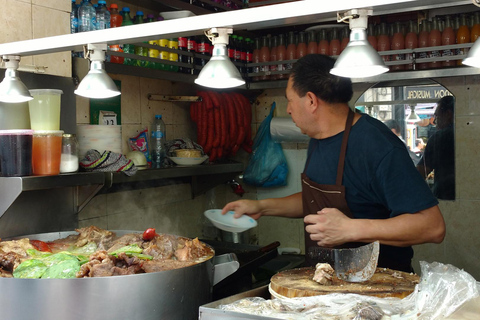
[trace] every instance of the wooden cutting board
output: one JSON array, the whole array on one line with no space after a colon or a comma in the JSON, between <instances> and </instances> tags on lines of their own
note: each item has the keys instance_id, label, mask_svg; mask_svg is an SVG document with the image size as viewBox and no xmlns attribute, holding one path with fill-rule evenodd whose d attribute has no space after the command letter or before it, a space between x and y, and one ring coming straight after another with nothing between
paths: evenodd
<instances>
[{"instance_id":1,"label":"wooden cutting board","mask_svg":"<svg viewBox=\"0 0 480 320\"><path fill-rule=\"evenodd\" d=\"M283 271L278 273L271 278L270 286L273 291L283 296L291 298L321 295L333 293L351 293L367 295L379 297L391 297L404 298L414 291L415 285L419 283L419 275L383 268L377 268L375 274L368 281L360 283L352 283L344 281L335 276L333 277L331 285L321 285L313 280L315 268L311 267L307 268L300 268Z\"/></svg>"}]
</instances>

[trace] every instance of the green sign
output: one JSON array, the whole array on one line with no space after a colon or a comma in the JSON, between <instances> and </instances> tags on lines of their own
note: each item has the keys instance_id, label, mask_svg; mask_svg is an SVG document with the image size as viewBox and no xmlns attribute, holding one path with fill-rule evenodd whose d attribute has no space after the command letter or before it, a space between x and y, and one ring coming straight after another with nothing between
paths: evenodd
<instances>
[{"instance_id":1,"label":"green sign","mask_svg":"<svg viewBox=\"0 0 480 320\"><path fill-rule=\"evenodd\" d=\"M121 95L119 95L114 97L105 99L90 99L90 124L113 124L113 112L116 116L116 124L121 126ZM121 91L121 81L114 80L115 83L118 89Z\"/></svg>"}]
</instances>

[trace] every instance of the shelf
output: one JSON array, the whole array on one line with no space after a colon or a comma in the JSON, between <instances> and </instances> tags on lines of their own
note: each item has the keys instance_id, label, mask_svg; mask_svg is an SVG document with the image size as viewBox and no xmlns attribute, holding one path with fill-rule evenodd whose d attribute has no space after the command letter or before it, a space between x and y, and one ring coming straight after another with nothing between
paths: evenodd
<instances>
[{"instance_id":1,"label":"shelf","mask_svg":"<svg viewBox=\"0 0 480 320\"><path fill-rule=\"evenodd\" d=\"M94 196L88 191L92 189L97 192L101 189L105 182L105 177L104 173L77 173L73 174L63 174L52 176L38 176L16 177L0 177L0 192L1 196L0 207L0 219L22 192L42 190L67 187L77 187L77 207L82 209L85 202L81 199L90 199ZM85 191L81 189L85 187Z\"/></svg>"},{"instance_id":2,"label":"shelf","mask_svg":"<svg viewBox=\"0 0 480 320\"><path fill-rule=\"evenodd\" d=\"M161 180L188 178L192 186L192 196L194 197L217 185L225 183L230 180L234 179L236 175L242 172L244 168L242 163L233 161L226 161L222 163L206 164L194 166L176 166L167 168L138 170L134 176L127 176L122 173L106 173L105 177L106 181L103 189L107 191L115 185L132 184L140 183L144 185L149 182Z\"/></svg>"},{"instance_id":3,"label":"shelf","mask_svg":"<svg viewBox=\"0 0 480 320\"><path fill-rule=\"evenodd\" d=\"M52 176L0 177L0 192L1 196L0 207L0 219L22 192L52 189L55 188L76 187L76 194L77 211L80 211L100 190L107 191L114 185L168 179L182 178L189 177L192 184L192 194L196 196L220 183L224 183L229 180L233 179L235 175L243 171L243 164L238 162L228 161L228 162L186 167L179 166L166 168L156 169L138 170L134 176L128 176L123 173L101 172L82 172L71 174L63 174Z\"/></svg>"}]
</instances>

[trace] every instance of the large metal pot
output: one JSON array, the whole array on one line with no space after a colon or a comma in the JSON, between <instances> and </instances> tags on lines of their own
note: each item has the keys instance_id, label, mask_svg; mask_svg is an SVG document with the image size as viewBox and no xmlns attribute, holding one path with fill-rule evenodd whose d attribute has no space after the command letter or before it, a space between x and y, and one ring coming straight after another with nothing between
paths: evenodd
<instances>
[{"instance_id":1,"label":"large metal pot","mask_svg":"<svg viewBox=\"0 0 480 320\"><path fill-rule=\"evenodd\" d=\"M98 319L104 320L137 319L141 320L180 319L198 319L199 306L211 301L212 288L214 284L238 269L238 261L232 260L232 256L223 255L189 267L153 273L97 278L63 279L28 279L0 278L0 307L1 319L10 320L30 319L43 320L60 319L71 320ZM17 237L48 241L66 237L77 232L57 232ZM119 236L137 231L113 231ZM223 263L215 262L219 257Z\"/></svg>"}]
</instances>

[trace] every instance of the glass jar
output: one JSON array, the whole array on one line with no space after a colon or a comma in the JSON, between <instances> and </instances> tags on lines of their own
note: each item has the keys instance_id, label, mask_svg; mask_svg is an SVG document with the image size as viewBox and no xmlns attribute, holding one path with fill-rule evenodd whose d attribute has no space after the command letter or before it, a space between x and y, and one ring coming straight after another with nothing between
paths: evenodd
<instances>
[{"instance_id":1,"label":"glass jar","mask_svg":"<svg viewBox=\"0 0 480 320\"><path fill-rule=\"evenodd\" d=\"M62 139L62 149L60 167L60 173L69 173L78 171L79 165L78 151L79 145L75 134L63 134Z\"/></svg>"}]
</instances>

